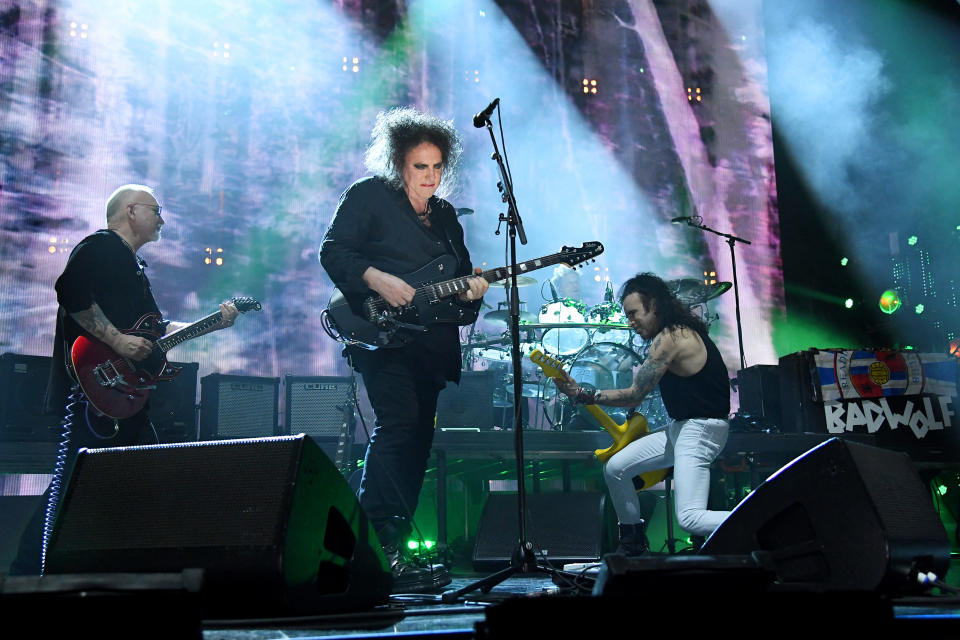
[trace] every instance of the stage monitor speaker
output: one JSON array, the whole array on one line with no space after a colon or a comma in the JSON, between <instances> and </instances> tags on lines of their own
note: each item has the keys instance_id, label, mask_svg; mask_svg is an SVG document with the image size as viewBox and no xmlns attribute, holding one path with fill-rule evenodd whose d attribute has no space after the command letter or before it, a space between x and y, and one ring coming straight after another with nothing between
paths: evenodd
<instances>
[{"instance_id":1,"label":"stage monitor speaker","mask_svg":"<svg viewBox=\"0 0 960 640\"><path fill-rule=\"evenodd\" d=\"M50 540L45 568L47 574L177 572L188 569L204 570L203 599L209 615L236 617L279 614L285 612L317 613L366 608L387 602L392 582L391 573L371 525L345 480L310 438L301 435L259 439L81 450L66 488Z\"/></svg>"},{"instance_id":2,"label":"stage monitor speaker","mask_svg":"<svg viewBox=\"0 0 960 640\"><path fill-rule=\"evenodd\" d=\"M349 418L354 407L354 400L352 388L352 378L347 376L296 376L288 375L284 377L285 397L285 421L286 431L290 434L304 433L320 441L336 441L342 429L345 417Z\"/></svg>"},{"instance_id":3,"label":"stage monitor speaker","mask_svg":"<svg viewBox=\"0 0 960 640\"><path fill-rule=\"evenodd\" d=\"M41 442L56 441L60 435L60 422L63 415L48 415L43 412L44 401L52 358L44 356L32 356L13 353L5 353L0 356L0 441L28 441Z\"/></svg>"},{"instance_id":4,"label":"stage monitor speaker","mask_svg":"<svg viewBox=\"0 0 960 640\"><path fill-rule=\"evenodd\" d=\"M200 434L203 440L280 436L278 422L279 378L211 374L201 378L201 401Z\"/></svg>"},{"instance_id":5,"label":"stage monitor speaker","mask_svg":"<svg viewBox=\"0 0 960 640\"><path fill-rule=\"evenodd\" d=\"M494 424L494 386L496 371L462 371L459 385L449 382L439 395L437 407L437 427L445 429L454 428L477 428L483 430L490 430Z\"/></svg>"},{"instance_id":6,"label":"stage monitor speaker","mask_svg":"<svg viewBox=\"0 0 960 640\"><path fill-rule=\"evenodd\" d=\"M613 519L612 510L607 504L603 492L577 492L573 493L527 493L526 498L526 529L528 540L533 543L535 553L539 559L542 552L550 562L556 565L579 562L597 562L612 545L611 528L605 525ZM473 559L473 567L479 571L502 568L510 564L512 554L519 544L517 495L512 493L491 493L482 511L478 527Z\"/></svg>"},{"instance_id":7,"label":"stage monitor speaker","mask_svg":"<svg viewBox=\"0 0 960 640\"><path fill-rule=\"evenodd\" d=\"M737 506L706 542L700 552L707 555L769 553L779 583L814 586L818 589L908 591L918 586L913 580L918 570L944 576L949 566L950 544L930 496L907 454L832 438L779 469Z\"/></svg>"},{"instance_id":8,"label":"stage monitor speaker","mask_svg":"<svg viewBox=\"0 0 960 640\"><path fill-rule=\"evenodd\" d=\"M149 400L149 417L157 433L160 443L197 441L197 386L199 363L170 362L170 364L181 369L180 373L171 380L158 383L156 390L151 393Z\"/></svg>"}]
</instances>

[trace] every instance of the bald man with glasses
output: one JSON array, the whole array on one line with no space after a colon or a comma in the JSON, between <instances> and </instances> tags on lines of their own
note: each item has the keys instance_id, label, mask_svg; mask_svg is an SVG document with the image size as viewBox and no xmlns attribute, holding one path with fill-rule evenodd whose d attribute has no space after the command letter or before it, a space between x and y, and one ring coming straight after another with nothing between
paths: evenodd
<instances>
[{"instance_id":1,"label":"bald man with glasses","mask_svg":"<svg viewBox=\"0 0 960 640\"><path fill-rule=\"evenodd\" d=\"M99 414L79 387L69 378L69 353L74 341L81 336L97 340L124 358L137 361L147 358L153 350L153 342L145 337L125 334L122 330L132 328L145 314L160 314L146 273L147 263L137 254L145 244L159 240L164 223L161 207L152 189L143 185L127 184L115 190L106 204L106 226L81 240L73 250L55 286L59 303L53 359L45 404L48 414L66 410L63 426L63 464L57 467L52 487L67 479L77 451L81 448L115 447L157 443L159 439L149 419L147 405L130 417L116 420ZM10 568L10 574L38 574L42 567L43 521L54 513L59 496L48 490L23 534L18 554ZM220 304L222 322L209 330L214 331L232 326L238 313L234 303ZM159 333L166 334L184 327L189 323L161 320L154 327Z\"/></svg>"}]
</instances>

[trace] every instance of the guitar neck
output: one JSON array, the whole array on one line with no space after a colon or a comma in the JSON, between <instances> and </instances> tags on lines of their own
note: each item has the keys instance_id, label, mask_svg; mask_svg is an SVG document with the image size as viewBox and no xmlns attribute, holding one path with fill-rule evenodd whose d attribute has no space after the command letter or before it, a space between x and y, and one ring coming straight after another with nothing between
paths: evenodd
<instances>
[{"instance_id":1,"label":"guitar neck","mask_svg":"<svg viewBox=\"0 0 960 640\"><path fill-rule=\"evenodd\" d=\"M420 291L428 292L439 298L457 294L469 289L469 279L478 276L492 283L510 278L510 267L505 266L466 276L423 287ZM517 274L536 270L562 262L569 256L558 253L522 262L517 265Z\"/></svg>"},{"instance_id":2,"label":"guitar neck","mask_svg":"<svg viewBox=\"0 0 960 640\"><path fill-rule=\"evenodd\" d=\"M155 347L165 353L170 349L176 346L203 334L213 327L221 323L222 315L221 311L217 311L193 323L157 340Z\"/></svg>"}]
</instances>

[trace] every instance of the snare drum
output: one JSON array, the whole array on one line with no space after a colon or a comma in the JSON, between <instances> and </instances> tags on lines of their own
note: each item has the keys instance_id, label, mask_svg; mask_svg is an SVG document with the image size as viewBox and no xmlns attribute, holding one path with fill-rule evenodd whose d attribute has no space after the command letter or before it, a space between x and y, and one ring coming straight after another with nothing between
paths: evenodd
<instances>
[{"instance_id":1,"label":"snare drum","mask_svg":"<svg viewBox=\"0 0 960 640\"><path fill-rule=\"evenodd\" d=\"M570 328L554 327L546 330L541 337L541 346L544 352L556 356L565 356L575 354L588 344L590 338L587 330L583 328ZM542 305L538 320L542 324L586 323L583 313L585 309L581 303L569 298L565 298L558 301Z\"/></svg>"}]
</instances>

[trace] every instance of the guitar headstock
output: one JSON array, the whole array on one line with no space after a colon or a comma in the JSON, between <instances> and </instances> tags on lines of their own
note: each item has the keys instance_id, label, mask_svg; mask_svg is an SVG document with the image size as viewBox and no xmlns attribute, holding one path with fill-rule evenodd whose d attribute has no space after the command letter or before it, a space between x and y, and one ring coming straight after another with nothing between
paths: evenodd
<instances>
[{"instance_id":1,"label":"guitar headstock","mask_svg":"<svg viewBox=\"0 0 960 640\"><path fill-rule=\"evenodd\" d=\"M595 257L603 253L604 249L602 243L595 241L590 241L582 244L580 248L563 246L560 252L560 261L571 268L576 268L577 266L590 261L595 261Z\"/></svg>"},{"instance_id":2,"label":"guitar headstock","mask_svg":"<svg viewBox=\"0 0 960 640\"><path fill-rule=\"evenodd\" d=\"M234 297L230 300L241 314L253 310L258 311L262 308L260 303L256 300L250 297Z\"/></svg>"},{"instance_id":3,"label":"guitar headstock","mask_svg":"<svg viewBox=\"0 0 960 640\"><path fill-rule=\"evenodd\" d=\"M551 378L564 378L564 372L563 363L557 359L544 353L538 349L534 349L529 356L530 360L539 366L543 371L545 375Z\"/></svg>"}]
</instances>

